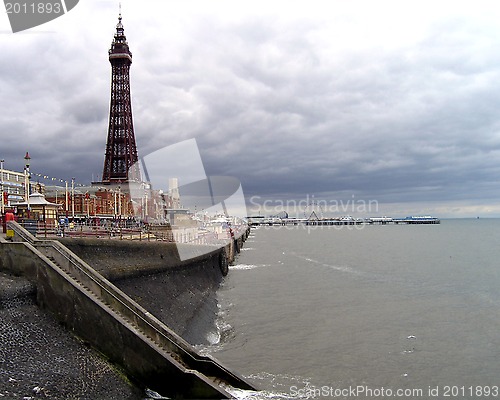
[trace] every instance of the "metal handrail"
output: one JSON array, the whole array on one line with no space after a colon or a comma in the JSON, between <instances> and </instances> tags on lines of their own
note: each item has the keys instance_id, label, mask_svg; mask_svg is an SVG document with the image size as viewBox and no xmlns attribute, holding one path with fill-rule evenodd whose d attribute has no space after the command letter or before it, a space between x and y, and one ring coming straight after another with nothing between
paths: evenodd
<instances>
[{"instance_id":1,"label":"metal handrail","mask_svg":"<svg viewBox=\"0 0 500 400\"><path fill-rule=\"evenodd\" d=\"M7 227L15 232L16 234L20 236L22 240L31 243L29 244L34 244L37 240L32 234L18 223L19 222L13 221L7 221Z\"/></svg>"},{"instance_id":2,"label":"metal handrail","mask_svg":"<svg viewBox=\"0 0 500 400\"><path fill-rule=\"evenodd\" d=\"M85 276L99 287L102 293L98 294L93 289L92 292L103 302L103 291L120 306L118 312L131 321L140 329L143 329L146 334L148 332L154 336L158 336L165 340L170 344L168 347L173 353L187 357L196 363L204 363L208 365L214 366L235 378L239 380L241 379L216 362L209 356L201 356L189 350L190 345L178 336L155 317L141 307L115 286L83 262L74 257L71 251L57 241L39 241L38 245L46 247L51 247L69 261L69 263ZM63 266L61 266L70 276L71 272ZM189 362L183 357L182 358L189 366ZM176 336L175 339L169 336Z\"/></svg>"}]
</instances>

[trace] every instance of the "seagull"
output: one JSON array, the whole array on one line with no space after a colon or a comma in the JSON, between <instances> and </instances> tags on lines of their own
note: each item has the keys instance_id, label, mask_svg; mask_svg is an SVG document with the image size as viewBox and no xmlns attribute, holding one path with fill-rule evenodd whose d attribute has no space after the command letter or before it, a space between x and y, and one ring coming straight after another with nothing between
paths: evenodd
<instances>
[{"instance_id":1,"label":"seagull","mask_svg":"<svg viewBox=\"0 0 500 400\"><path fill-rule=\"evenodd\" d=\"M415 335L411 335L406 338L408 339L416 339L416 336Z\"/></svg>"}]
</instances>

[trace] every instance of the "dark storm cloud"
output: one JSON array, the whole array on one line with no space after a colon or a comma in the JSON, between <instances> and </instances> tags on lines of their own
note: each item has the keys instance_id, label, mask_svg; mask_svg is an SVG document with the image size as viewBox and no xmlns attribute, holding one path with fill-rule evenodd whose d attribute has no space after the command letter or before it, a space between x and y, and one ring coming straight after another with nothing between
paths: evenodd
<instances>
[{"instance_id":1,"label":"dark storm cloud","mask_svg":"<svg viewBox=\"0 0 500 400\"><path fill-rule=\"evenodd\" d=\"M179 3L147 2L153 8L128 5L123 10L125 30L134 58L131 70L132 103L139 154L143 155L186 139L196 137L207 173L214 175L232 175L241 180L245 195L266 198L299 198L312 194L329 198L359 196L393 204L450 202L461 212L477 204L494 204L499 197L500 125L497 110L500 98L500 35L492 2L481 1L473 7L445 1L439 5L381 2L376 7L367 1L349 5L339 2L314 1L307 6L300 2L273 3L264 8L247 5L241 12L229 1L219 8L196 2ZM56 34L1 36L0 43L5 62L0 65L0 84L2 88L0 131L11 133L15 140L2 143L2 158L20 166L27 145L33 154L32 164L50 175L75 175L84 182L101 173L106 137L110 71L107 54L116 22L116 6L106 2L91 2L53 23ZM94 30L83 22L92 16Z\"/></svg>"},{"instance_id":2,"label":"dark storm cloud","mask_svg":"<svg viewBox=\"0 0 500 400\"><path fill-rule=\"evenodd\" d=\"M417 46L390 51L345 52L342 64L329 71L313 64L322 54L307 54L312 60L303 70L286 67L302 55L298 52L285 52L286 56L275 60L274 66L281 71L281 79L269 80L275 84L264 100L252 95L241 113L235 109L233 126L241 128L247 137L260 139L247 144L243 139L231 139L239 142L246 151L230 152L240 162L231 167L244 180L246 190L256 194L297 193L332 193L349 190L371 197L377 196L391 201L479 198L485 193L478 186L492 185L487 195L497 199L498 191L494 188L499 170L497 101L498 93L492 85L498 81L498 72L495 68L494 41L488 38L477 48L475 41L483 37L467 36L468 32L455 32L459 40L452 34L440 32L462 26L458 23L435 27ZM252 77L269 75L267 71L257 71ZM254 112L256 117L245 125L249 113ZM267 88L267 80L261 79L258 83ZM227 109L231 107L229 103L218 108ZM250 126L257 121L259 126Z\"/></svg>"}]
</instances>

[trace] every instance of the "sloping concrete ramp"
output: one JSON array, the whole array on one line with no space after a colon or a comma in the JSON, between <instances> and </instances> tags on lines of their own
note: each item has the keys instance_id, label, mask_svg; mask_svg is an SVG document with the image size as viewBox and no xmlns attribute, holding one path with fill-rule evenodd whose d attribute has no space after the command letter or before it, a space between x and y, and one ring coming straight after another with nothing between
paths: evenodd
<instances>
[{"instance_id":1,"label":"sloping concrete ramp","mask_svg":"<svg viewBox=\"0 0 500 400\"><path fill-rule=\"evenodd\" d=\"M0 265L16 273L25 275L37 284L37 301L41 307L49 309L68 329L100 351L113 362L122 367L133 381L171 398L217 398L232 398L231 389L256 390L253 386L237 374L228 370L212 357L199 355L193 347L92 268L58 241L37 239L17 223L9 222L9 228L15 231L14 243L2 242Z\"/></svg>"}]
</instances>

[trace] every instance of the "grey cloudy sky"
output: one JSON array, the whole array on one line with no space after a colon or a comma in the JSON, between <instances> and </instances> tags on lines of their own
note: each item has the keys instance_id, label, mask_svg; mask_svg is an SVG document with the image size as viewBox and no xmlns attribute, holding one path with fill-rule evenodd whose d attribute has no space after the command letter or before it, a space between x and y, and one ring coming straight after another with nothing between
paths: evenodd
<instances>
[{"instance_id":1,"label":"grey cloudy sky","mask_svg":"<svg viewBox=\"0 0 500 400\"><path fill-rule=\"evenodd\" d=\"M308 196L320 200L377 200L382 215L433 214L440 216L500 216L500 8L495 1L431 1L311 0L307 1L171 0L122 1L123 26L133 55L131 79L135 132L140 156L186 139L196 137L207 174L237 176L249 201L304 199ZM69 14L33 29L12 35L6 13L0 17L0 110L1 155L7 168L22 170L24 153L30 151L32 171L64 179L75 177L82 184L101 177L109 109L110 67L107 55L117 23L118 2L83 0Z\"/></svg>"}]
</instances>

